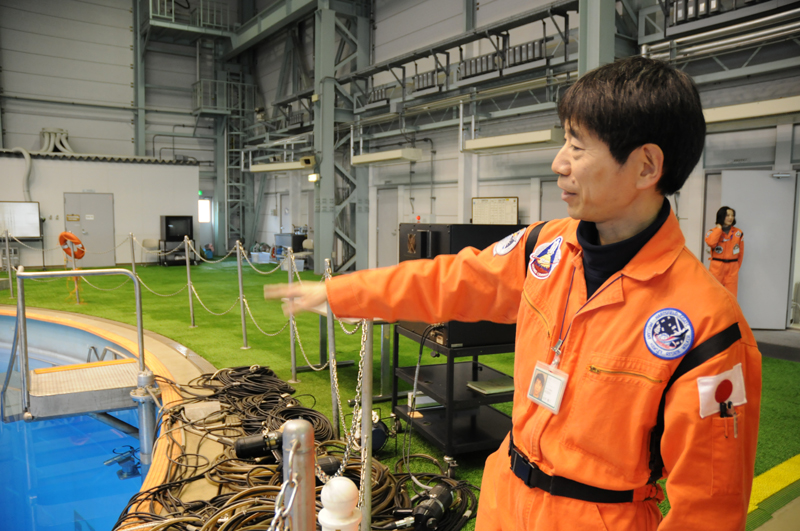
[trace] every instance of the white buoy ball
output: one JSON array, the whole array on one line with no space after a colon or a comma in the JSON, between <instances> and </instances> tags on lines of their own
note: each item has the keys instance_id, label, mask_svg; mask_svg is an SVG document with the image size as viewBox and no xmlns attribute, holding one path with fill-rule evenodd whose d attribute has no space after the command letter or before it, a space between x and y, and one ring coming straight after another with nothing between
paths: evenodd
<instances>
[{"instance_id":1,"label":"white buoy ball","mask_svg":"<svg viewBox=\"0 0 800 531\"><path fill-rule=\"evenodd\" d=\"M339 516L349 516L356 507L358 503L359 493L358 489L353 481L344 477L338 477L330 480L326 483L321 492L321 501L324 508Z\"/></svg>"}]
</instances>

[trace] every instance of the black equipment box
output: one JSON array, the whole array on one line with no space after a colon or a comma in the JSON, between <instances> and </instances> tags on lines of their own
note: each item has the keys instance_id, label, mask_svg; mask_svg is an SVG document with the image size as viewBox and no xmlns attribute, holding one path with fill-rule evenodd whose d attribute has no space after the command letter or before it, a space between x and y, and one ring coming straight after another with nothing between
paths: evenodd
<instances>
[{"instance_id":1,"label":"black equipment box","mask_svg":"<svg viewBox=\"0 0 800 531\"><path fill-rule=\"evenodd\" d=\"M432 258L441 254L456 254L466 247L485 248L526 226L522 225L435 224L401 223L399 235L399 261L428 258ZM515 343L516 324L502 324L485 321L470 323L451 321L444 324L444 328L428 334L431 340L448 348L456 348ZM402 321L397 325L421 335L429 324L416 322Z\"/></svg>"}]
</instances>

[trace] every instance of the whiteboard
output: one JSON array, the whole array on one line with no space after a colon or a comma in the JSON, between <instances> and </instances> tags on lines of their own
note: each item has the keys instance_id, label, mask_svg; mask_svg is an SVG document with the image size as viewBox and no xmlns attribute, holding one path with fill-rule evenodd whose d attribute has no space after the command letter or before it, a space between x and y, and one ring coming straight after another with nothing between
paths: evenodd
<instances>
[{"instance_id":1,"label":"whiteboard","mask_svg":"<svg viewBox=\"0 0 800 531\"><path fill-rule=\"evenodd\" d=\"M472 198L472 224L499 224L514 225L518 224L518 197L481 197L477 198Z\"/></svg>"},{"instance_id":2,"label":"whiteboard","mask_svg":"<svg viewBox=\"0 0 800 531\"><path fill-rule=\"evenodd\" d=\"M41 239L39 202L0 202L0 237L4 237L6 229L9 235L19 239Z\"/></svg>"}]
</instances>

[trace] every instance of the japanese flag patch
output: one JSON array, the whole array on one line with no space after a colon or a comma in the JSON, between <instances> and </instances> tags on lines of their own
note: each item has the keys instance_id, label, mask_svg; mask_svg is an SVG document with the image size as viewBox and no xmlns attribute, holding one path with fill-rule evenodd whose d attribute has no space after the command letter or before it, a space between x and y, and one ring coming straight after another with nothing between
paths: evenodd
<instances>
[{"instance_id":1,"label":"japanese flag patch","mask_svg":"<svg viewBox=\"0 0 800 531\"><path fill-rule=\"evenodd\" d=\"M516 246L523 237L525 233L526 229L520 229L520 230L512 234L495 244L493 251L493 256L502 256L507 254L516 247Z\"/></svg>"},{"instance_id":2,"label":"japanese flag patch","mask_svg":"<svg viewBox=\"0 0 800 531\"><path fill-rule=\"evenodd\" d=\"M741 362L729 370L714 376L700 377L697 380L699 395L700 414L701 418L720 413L720 402L731 402L735 407L747 403Z\"/></svg>"},{"instance_id":3,"label":"japanese flag patch","mask_svg":"<svg viewBox=\"0 0 800 531\"><path fill-rule=\"evenodd\" d=\"M692 324L688 317L680 310L673 308L665 308L651 315L644 326L644 340L651 353L660 359L671 360L682 357L692 346L694 338L694 332Z\"/></svg>"}]
</instances>

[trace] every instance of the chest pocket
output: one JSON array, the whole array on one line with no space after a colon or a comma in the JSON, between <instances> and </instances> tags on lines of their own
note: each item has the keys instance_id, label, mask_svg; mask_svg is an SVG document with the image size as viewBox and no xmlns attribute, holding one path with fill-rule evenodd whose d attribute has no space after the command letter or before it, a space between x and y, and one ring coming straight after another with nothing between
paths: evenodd
<instances>
[{"instance_id":1,"label":"chest pocket","mask_svg":"<svg viewBox=\"0 0 800 531\"><path fill-rule=\"evenodd\" d=\"M634 358L591 355L589 365L577 368L574 377L574 397L571 401L569 416L563 435L564 445L596 459L613 468L623 477L631 479L633 474L647 469L649 434L656 421L660 398L669 377L667 364ZM624 441L630 446L621 447L619 441Z\"/></svg>"}]
</instances>

